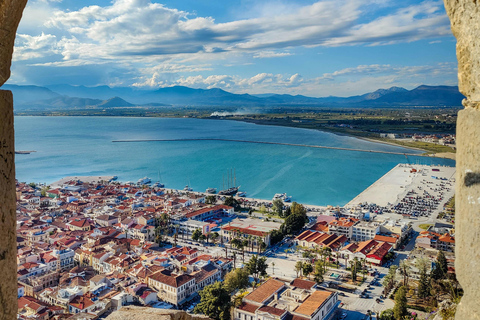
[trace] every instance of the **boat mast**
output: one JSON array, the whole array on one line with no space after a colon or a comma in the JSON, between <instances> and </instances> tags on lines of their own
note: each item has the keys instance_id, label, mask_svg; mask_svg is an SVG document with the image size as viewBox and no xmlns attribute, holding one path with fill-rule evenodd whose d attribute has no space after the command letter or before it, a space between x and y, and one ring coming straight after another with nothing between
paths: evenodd
<instances>
[{"instance_id":1,"label":"boat mast","mask_svg":"<svg viewBox=\"0 0 480 320\"><path fill-rule=\"evenodd\" d=\"M234 170L234 187L236 187L236 176L235 167Z\"/></svg>"}]
</instances>

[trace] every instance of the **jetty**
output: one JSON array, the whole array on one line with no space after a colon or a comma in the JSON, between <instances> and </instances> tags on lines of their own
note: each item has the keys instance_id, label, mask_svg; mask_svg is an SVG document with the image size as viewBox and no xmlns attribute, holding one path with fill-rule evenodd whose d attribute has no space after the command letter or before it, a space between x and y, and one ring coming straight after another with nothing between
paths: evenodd
<instances>
[{"instance_id":1,"label":"jetty","mask_svg":"<svg viewBox=\"0 0 480 320\"><path fill-rule=\"evenodd\" d=\"M292 143L272 142L263 141L243 140L233 139L211 138L191 138L189 139L143 139L121 140L113 140L112 142L116 143L129 142L171 142L194 141L218 141L227 142L248 143L261 144L278 145L300 147L311 148L328 149L348 151L373 153L386 154L398 155L413 156L432 157L431 155L425 154L408 153L388 151L370 150L352 148L338 147L324 146L318 145L296 144Z\"/></svg>"}]
</instances>

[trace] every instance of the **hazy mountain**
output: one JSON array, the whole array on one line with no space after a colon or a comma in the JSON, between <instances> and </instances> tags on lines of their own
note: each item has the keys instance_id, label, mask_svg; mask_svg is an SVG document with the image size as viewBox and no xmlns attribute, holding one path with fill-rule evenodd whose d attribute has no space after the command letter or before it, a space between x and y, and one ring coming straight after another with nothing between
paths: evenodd
<instances>
[{"instance_id":1,"label":"hazy mountain","mask_svg":"<svg viewBox=\"0 0 480 320\"><path fill-rule=\"evenodd\" d=\"M134 106L134 105L128 102L123 99L118 97L114 97L114 98L109 99L101 102L100 104L96 105L96 107L100 108L104 108L123 107L130 107Z\"/></svg>"},{"instance_id":2,"label":"hazy mountain","mask_svg":"<svg viewBox=\"0 0 480 320\"><path fill-rule=\"evenodd\" d=\"M22 104L40 100L52 99L60 96L60 94L54 92L47 88L38 86L28 85L24 86L4 84L0 89L8 90L12 91L14 98L15 103Z\"/></svg>"},{"instance_id":3,"label":"hazy mountain","mask_svg":"<svg viewBox=\"0 0 480 320\"><path fill-rule=\"evenodd\" d=\"M304 106L313 107L380 107L403 106L461 106L463 96L456 86L429 86L423 85L411 90L398 87L392 87L388 89L381 89L366 94L348 97L327 97L317 98L300 95L276 94L251 95L247 94L234 94L218 88L210 89L196 89L180 86L161 88L154 90L138 90L134 88L111 88L107 86L92 87L60 85L46 87L30 86L5 85L2 87L13 91L15 110L43 110L83 108L107 108L140 106L149 107L159 107L168 105L179 106L223 106L256 107Z\"/></svg>"}]
</instances>

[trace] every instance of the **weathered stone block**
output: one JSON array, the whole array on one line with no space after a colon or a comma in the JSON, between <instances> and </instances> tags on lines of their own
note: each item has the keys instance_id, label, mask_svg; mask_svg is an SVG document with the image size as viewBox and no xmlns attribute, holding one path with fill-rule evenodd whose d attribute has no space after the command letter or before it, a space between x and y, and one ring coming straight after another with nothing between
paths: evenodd
<instances>
[{"instance_id":1,"label":"weathered stone block","mask_svg":"<svg viewBox=\"0 0 480 320\"><path fill-rule=\"evenodd\" d=\"M472 0L444 0L445 7L450 18L452 32L457 39L457 48L458 70L459 88L460 92L468 98L468 106L474 106L480 109L480 44L478 40L480 37L480 1Z\"/></svg>"},{"instance_id":2,"label":"weathered stone block","mask_svg":"<svg viewBox=\"0 0 480 320\"><path fill-rule=\"evenodd\" d=\"M0 269L1 273L0 288L0 319L16 319L17 307L17 293L16 254L16 202L15 183L14 144L14 128L13 105L13 97L11 91L0 90Z\"/></svg>"},{"instance_id":3,"label":"weathered stone block","mask_svg":"<svg viewBox=\"0 0 480 320\"><path fill-rule=\"evenodd\" d=\"M456 319L480 319L480 246L478 245L480 238L480 127L480 110L472 108L467 108L459 112L457 123L456 200L455 232L456 238L456 260L455 264L457 277L465 292L457 309Z\"/></svg>"}]
</instances>

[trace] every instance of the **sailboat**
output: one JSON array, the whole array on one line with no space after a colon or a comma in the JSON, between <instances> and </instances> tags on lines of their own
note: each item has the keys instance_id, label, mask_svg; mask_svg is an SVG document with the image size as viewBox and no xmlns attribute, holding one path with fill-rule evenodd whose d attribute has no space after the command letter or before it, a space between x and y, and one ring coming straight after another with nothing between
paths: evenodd
<instances>
[{"instance_id":1,"label":"sailboat","mask_svg":"<svg viewBox=\"0 0 480 320\"><path fill-rule=\"evenodd\" d=\"M159 179L154 185L155 187L164 188L165 186L164 184L159 181L163 180L161 178L160 171L159 169L158 174Z\"/></svg>"},{"instance_id":2,"label":"sailboat","mask_svg":"<svg viewBox=\"0 0 480 320\"><path fill-rule=\"evenodd\" d=\"M231 172L232 170L231 168L230 172L227 173L227 189L225 189L225 186L224 184L223 187L224 189L218 192L219 195L235 195L238 191L240 187L241 186L235 186L236 184L236 180L235 169L233 169L233 173ZM232 187L230 187L230 180L232 180Z\"/></svg>"}]
</instances>

